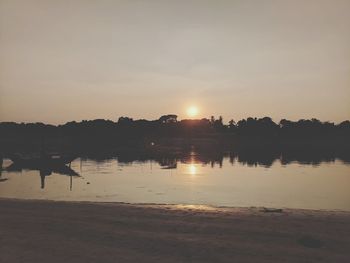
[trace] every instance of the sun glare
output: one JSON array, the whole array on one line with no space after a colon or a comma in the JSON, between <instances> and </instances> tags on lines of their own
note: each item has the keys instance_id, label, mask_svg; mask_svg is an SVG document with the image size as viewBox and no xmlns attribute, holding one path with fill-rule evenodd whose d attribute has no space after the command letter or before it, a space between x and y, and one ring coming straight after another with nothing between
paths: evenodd
<instances>
[{"instance_id":1,"label":"sun glare","mask_svg":"<svg viewBox=\"0 0 350 263\"><path fill-rule=\"evenodd\" d=\"M188 173L191 175L196 175L198 173L197 168L194 164L190 164L188 167Z\"/></svg>"},{"instance_id":2,"label":"sun glare","mask_svg":"<svg viewBox=\"0 0 350 263\"><path fill-rule=\"evenodd\" d=\"M197 116L198 114L198 108L196 106L192 106L188 108L187 111L187 115L192 118Z\"/></svg>"}]
</instances>

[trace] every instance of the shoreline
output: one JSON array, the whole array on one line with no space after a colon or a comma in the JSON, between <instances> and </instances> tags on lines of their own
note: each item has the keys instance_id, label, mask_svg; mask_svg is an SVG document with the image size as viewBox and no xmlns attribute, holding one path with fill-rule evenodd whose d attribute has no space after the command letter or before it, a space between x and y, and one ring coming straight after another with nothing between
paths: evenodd
<instances>
[{"instance_id":1,"label":"shoreline","mask_svg":"<svg viewBox=\"0 0 350 263\"><path fill-rule=\"evenodd\" d=\"M100 201L78 200L65 200L43 199L18 198L6 197L0 197L0 201L12 201L35 202L39 202L66 203L77 204L104 205L114 205L150 208L167 209L171 208L175 210L180 209L187 208L200 211L200 210L220 212L227 211L234 211L243 210L270 213L299 212L327 214L327 213L338 214L349 214L350 217L350 211L341 209L326 209L304 208L273 207L263 206L231 206L204 204L195 204L177 203L179 204L171 203L137 203L118 201ZM283 210L281 211L265 211L267 210Z\"/></svg>"},{"instance_id":2,"label":"shoreline","mask_svg":"<svg viewBox=\"0 0 350 263\"><path fill-rule=\"evenodd\" d=\"M286 209L276 212L267 212L257 207L222 207L183 205L137 204L106 202L27 200L0 198L0 262L98 262L234 262L348 262L350 258L349 244L350 224L350 211L333 211L297 209Z\"/></svg>"}]
</instances>

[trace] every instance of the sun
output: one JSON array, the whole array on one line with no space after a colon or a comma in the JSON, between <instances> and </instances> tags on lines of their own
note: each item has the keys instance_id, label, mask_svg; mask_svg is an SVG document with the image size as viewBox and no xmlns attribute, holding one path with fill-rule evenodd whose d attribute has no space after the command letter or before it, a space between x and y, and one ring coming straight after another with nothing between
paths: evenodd
<instances>
[{"instance_id":1,"label":"sun","mask_svg":"<svg viewBox=\"0 0 350 263\"><path fill-rule=\"evenodd\" d=\"M197 116L199 111L198 112L198 108L196 106L192 106L188 108L187 111L187 115L192 118Z\"/></svg>"}]
</instances>

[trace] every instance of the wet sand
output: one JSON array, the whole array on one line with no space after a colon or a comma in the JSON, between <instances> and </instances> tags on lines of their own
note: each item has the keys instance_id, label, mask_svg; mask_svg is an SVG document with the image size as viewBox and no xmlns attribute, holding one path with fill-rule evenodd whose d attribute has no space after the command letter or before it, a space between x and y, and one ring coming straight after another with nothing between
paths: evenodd
<instances>
[{"instance_id":1,"label":"wet sand","mask_svg":"<svg viewBox=\"0 0 350 263\"><path fill-rule=\"evenodd\" d=\"M112 203L63 202L14 200L0 199L0 262L66 262L212 262L350 262L350 212L298 210L266 211L260 208L217 208L201 206L145 205L137 205Z\"/></svg>"}]
</instances>

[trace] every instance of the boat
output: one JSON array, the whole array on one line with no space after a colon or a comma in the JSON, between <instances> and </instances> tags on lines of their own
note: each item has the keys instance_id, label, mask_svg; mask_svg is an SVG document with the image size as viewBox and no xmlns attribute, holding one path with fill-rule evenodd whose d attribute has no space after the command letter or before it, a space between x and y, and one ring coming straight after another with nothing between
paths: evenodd
<instances>
[{"instance_id":1,"label":"boat","mask_svg":"<svg viewBox=\"0 0 350 263\"><path fill-rule=\"evenodd\" d=\"M72 155L47 154L35 155L28 155L26 156L18 154L13 154L15 155L10 156L10 160L15 164L20 166L31 167L29 166L38 167L55 167L65 165L71 163L76 157Z\"/></svg>"},{"instance_id":2,"label":"boat","mask_svg":"<svg viewBox=\"0 0 350 263\"><path fill-rule=\"evenodd\" d=\"M36 166L32 164L30 165L22 165L14 163L12 163L12 164L2 170L9 172L20 172L23 170L31 170L40 171L40 175L50 175L51 173L55 173L63 175L74 176L80 176L79 173L78 173L71 168L65 165L51 166L52 167L46 166Z\"/></svg>"}]
</instances>

